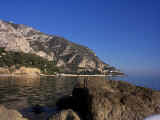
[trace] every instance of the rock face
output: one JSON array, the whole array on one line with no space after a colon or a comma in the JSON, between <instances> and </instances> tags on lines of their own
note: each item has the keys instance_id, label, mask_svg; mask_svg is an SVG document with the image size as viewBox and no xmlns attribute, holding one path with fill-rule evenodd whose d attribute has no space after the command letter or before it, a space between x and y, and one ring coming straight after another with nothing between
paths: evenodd
<instances>
[{"instance_id":1,"label":"rock face","mask_svg":"<svg viewBox=\"0 0 160 120\"><path fill-rule=\"evenodd\" d=\"M64 38L53 35L48 35L41 32L30 27L20 24L15 24L13 23L0 20L0 47L6 48L5 49L5 50L10 51L18 51L26 53L32 53L37 55L49 59L47 60L52 60L56 61L58 67L64 67L65 72L66 71L80 71L84 69L91 71L94 69L99 70L97 71L103 72L110 66L101 61L95 54L95 53L88 48L84 46L76 44L65 39Z\"/></svg>"},{"instance_id":2,"label":"rock face","mask_svg":"<svg viewBox=\"0 0 160 120\"><path fill-rule=\"evenodd\" d=\"M25 74L30 75L40 75L40 70L37 68L23 67L25 66L23 66L18 69L14 67L16 66L11 66L13 67L7 68L0 67L0 74L16 74L14 75L18 74L22 74L21 75Z\"/></svg>"},{"instance_id":3,"label":"rock face","mask_svg":"<svg viewBox=\"0 0 160 120\"><path fill-rule=\"evenodd\" d=\"M21 68L14 70L16 71L11 72L14 74L35 74L39 75L40 74L40 70L36 68L31 68L27 67L29 68L22 66L24 67L19 67Z\"/></svg>"},{"instance_id":4,"label":"rock face","mask_svg":"<svg viewBox=\"0 0 160 120\"><path fill-rule=\"evenodd\" d=\"M10 110L1 105L0 106L0 119L3 120L29 120L25 118L23 118L23 117L20 113L15 110Z\"/></svg>"},{"instance_id":5,"label":"rock face","mask_svg":"<svg viewBox=\"0 0 160 120\"><path fill-rule=\"evenodd\" d=\"M70 109L66 110L64 110L56 114L49 118L49 120L80 120L79 116L72 110Z\"/></svg>"},{"instance_id":6,"label":"rock face","mask_svg":"<svg viewBox=\"0 0 160 120\"><path fill-rule=\"evenodd\" d=\"M4 68L0 67L0 74L9 74L11 72L6 68Z\"/></svg>"},{"instance_id":7,"label":"rock face","mask_svg":"<svg viewBox=\"0 0 160 120\"><path fill-rule=\"evenodd\" d=\"M68 99L61 99L57 104L61 109L65 108L69 109L70 108L77 112L81 115L84 120L142 120L147 117L151 115L158 114L160 114L160 92L151 90L151 89L135 86L125 82L120 81L102 80L96 80L96 83L95 80L97 78L93 78L89 80L84 84L84 80L80 80L76 86L73 91L72 97L68 97Z\"/></svg>"}]
</instances>

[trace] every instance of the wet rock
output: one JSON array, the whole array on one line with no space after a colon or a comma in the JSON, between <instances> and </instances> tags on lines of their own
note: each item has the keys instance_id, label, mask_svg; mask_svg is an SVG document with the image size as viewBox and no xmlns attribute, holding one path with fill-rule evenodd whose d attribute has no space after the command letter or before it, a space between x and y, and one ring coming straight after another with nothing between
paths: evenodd
<instances>
[{"instance_id":1,"label":"wet rock","mask_svg":"<svg viewBox=\"0 0 160 120\"><path fill-rule=\"evenodd\" d=\"M49 120L80 120L79 116L72 110L70 109L66 110L64 110L56 114L49 118Z\"/></svg>"},{"instance_id":2,"label":"wet rock","mask_svg":"<svg viewBox=\"0 0 160 120\"><path fill-rule=\"evenodd\" d=\"M29 120L25 118L18 112L18 111L5 108L4 106L0 105L0 120Z\"/></svg>"}]
</instances>

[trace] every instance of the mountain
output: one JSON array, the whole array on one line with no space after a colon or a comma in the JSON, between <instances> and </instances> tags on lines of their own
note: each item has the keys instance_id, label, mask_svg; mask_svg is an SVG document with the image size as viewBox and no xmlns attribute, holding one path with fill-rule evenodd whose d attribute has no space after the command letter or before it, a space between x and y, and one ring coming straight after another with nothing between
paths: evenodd
<instances>
[{"instance_id":1,"label":"mountain","mask_svg":"<svg viewBox=\"0 0 160 120\"><path fill-rule=\"evenodd\" d=\"M44 58L50 61L54 61L55 62L57 67L63 68L64 72L72 73L74 72L83 73L87 72L104 73L108 73L111 71L116 73L117 72L118 73L119 71L113 67L110 66L99 59L94 52L87 47L71 42L62 37L61 37L54 35L49 35L41 32L35 29L22 24L15 24L12 22L8 22L1 20L0 21L0 46L1 48L5 48L5 51L19 52L28 53L34 54Z\"/></svg>"}]
</instances>

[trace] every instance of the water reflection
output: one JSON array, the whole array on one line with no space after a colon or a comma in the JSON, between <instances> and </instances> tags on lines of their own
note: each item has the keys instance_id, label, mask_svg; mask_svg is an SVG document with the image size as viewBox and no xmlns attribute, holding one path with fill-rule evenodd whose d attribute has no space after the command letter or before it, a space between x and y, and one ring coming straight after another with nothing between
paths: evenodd
<instances>
[{"instance_id":1,"label":"water reflection","mask_svg":"<svg viewBox=\"0 0 160 120\"><path fill-rule=\"evenodd\" d=\"M27 77L3 77L5 78L0 78L0 104L3 104L9 108L16 109L20 109L32 106L38 104L44 106L55 106L55 103L60 96L71 94L72 90L73 87L77 78L65 77L58 77L60 78L54 77L39 77L35 78Z\"/></svg>"}]
</instances>

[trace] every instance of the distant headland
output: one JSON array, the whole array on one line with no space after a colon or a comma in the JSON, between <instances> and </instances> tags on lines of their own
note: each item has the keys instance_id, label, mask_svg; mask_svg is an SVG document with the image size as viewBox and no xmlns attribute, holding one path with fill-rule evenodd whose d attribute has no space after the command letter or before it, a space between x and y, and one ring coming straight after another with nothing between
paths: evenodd
<instances>
[{"instance_id":1,"label":"distant headland","mask_svg":"<svg viewBox=\"0 0 160 120\"><path fill-rule=\"evenodd\" d=\"M69 41L62 37L61 37L54 35L49 35L22 24L16 24L12 22L8 22L1 20L0 21L0 67L3 68L7 69L11 72L15 72L20 72L22 68L21 69L22 66L24 70L24 67L35 68L39 69L40 73L49 75L51 74L53 75L59 73L69 74L84 75L93 75L97 74L110 75L115 75L124 74L114 67L107 64L100 60L92 50L85 46L80 45Z\"/></svg>"}]
</instances>

